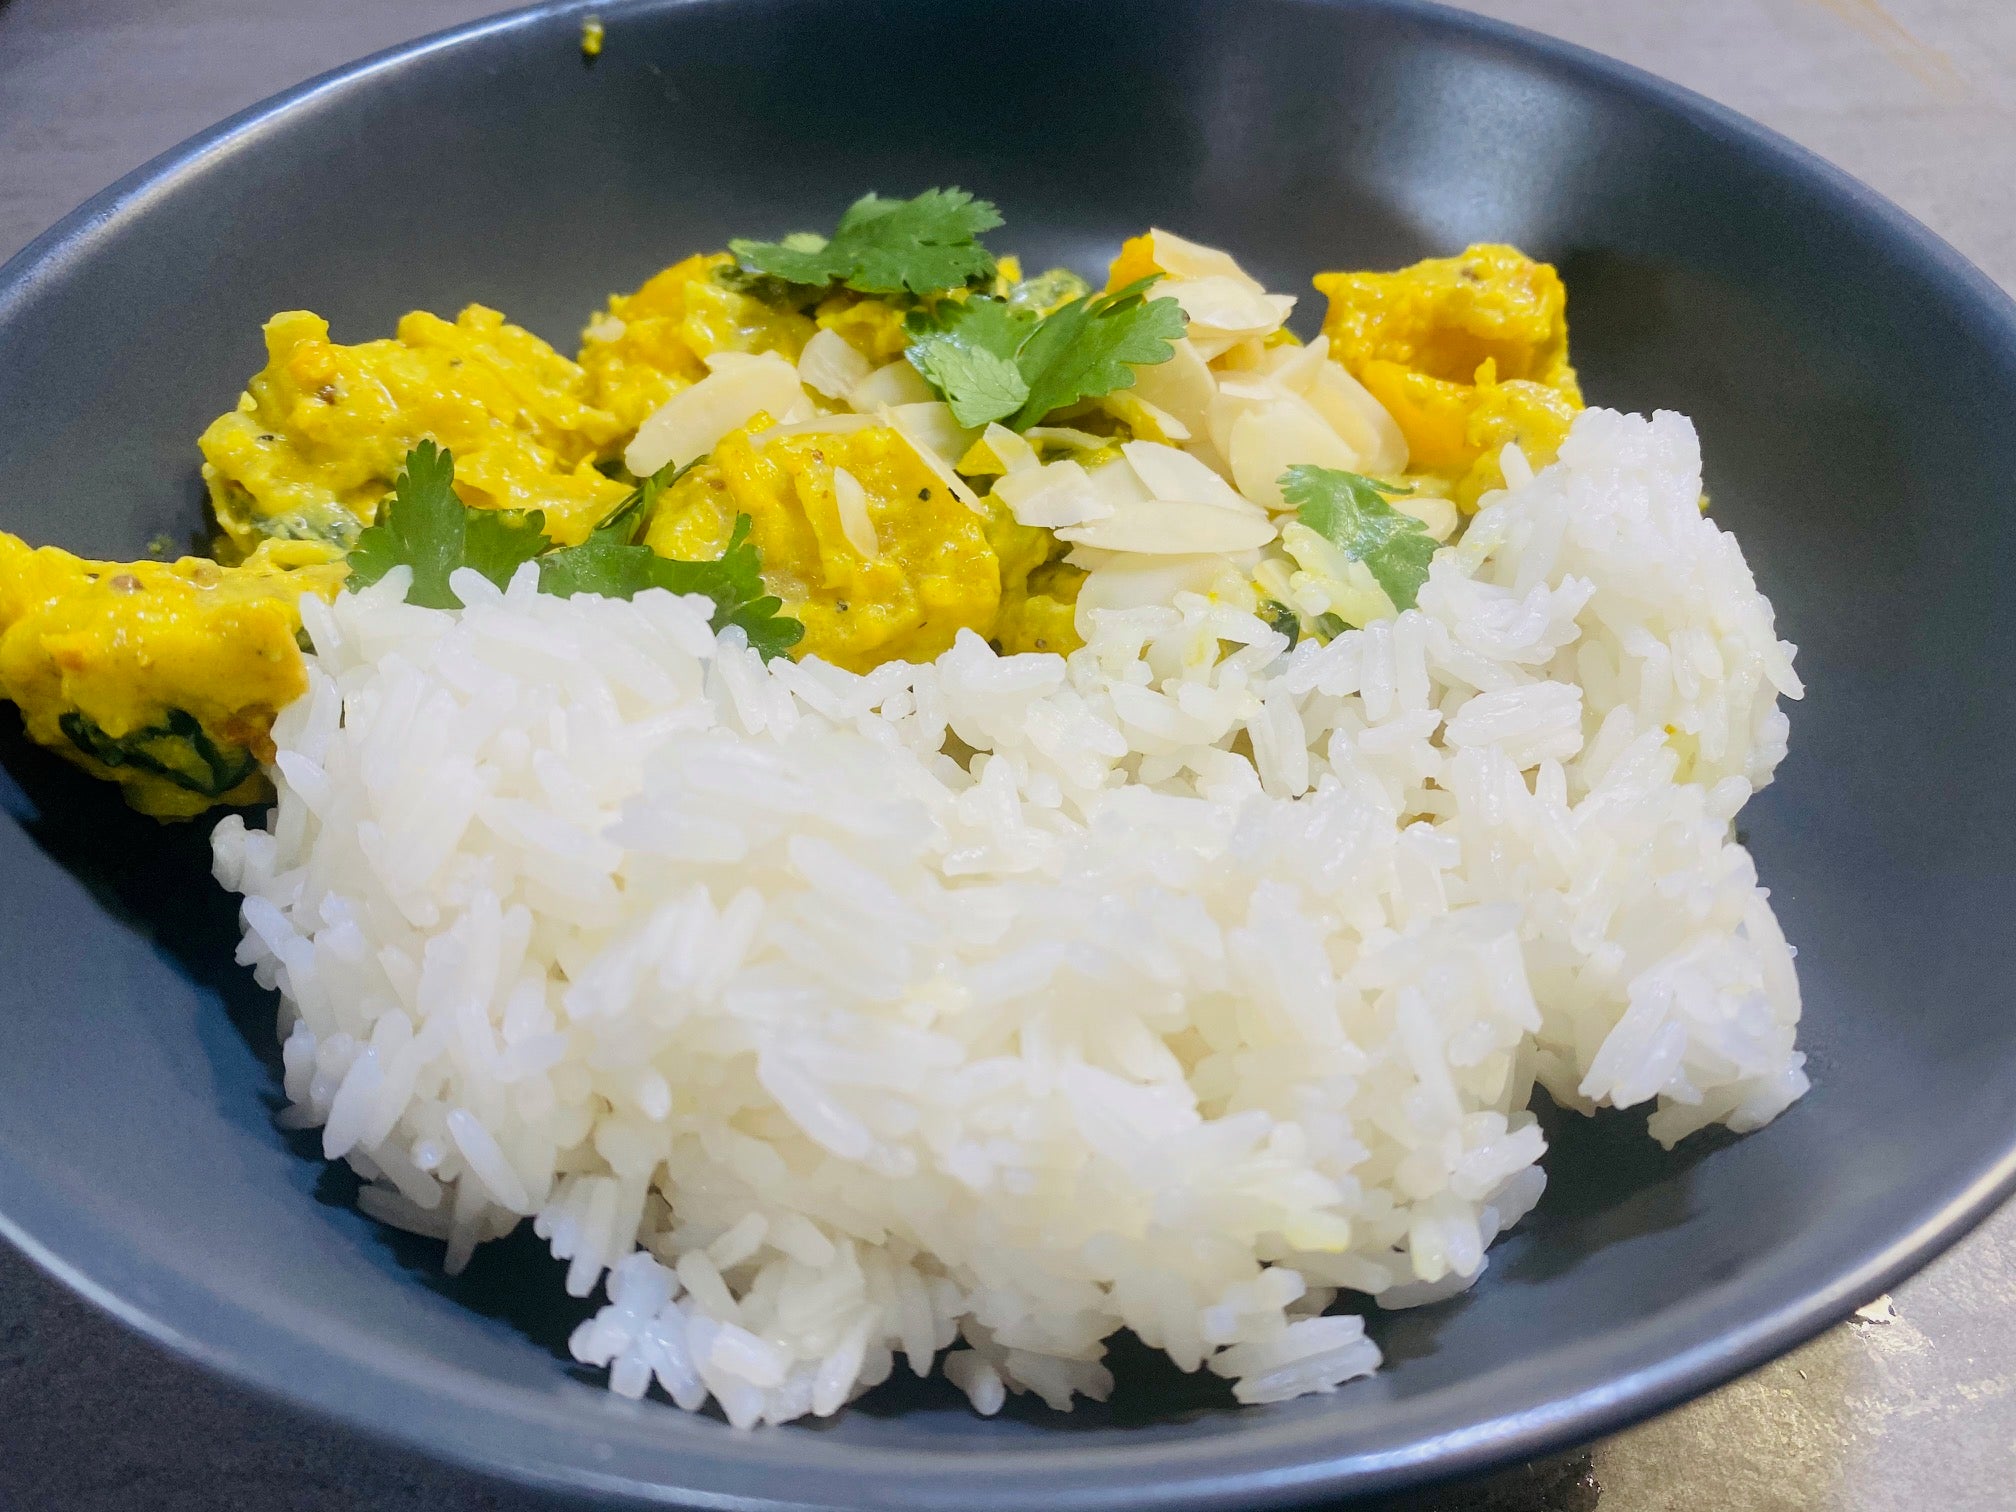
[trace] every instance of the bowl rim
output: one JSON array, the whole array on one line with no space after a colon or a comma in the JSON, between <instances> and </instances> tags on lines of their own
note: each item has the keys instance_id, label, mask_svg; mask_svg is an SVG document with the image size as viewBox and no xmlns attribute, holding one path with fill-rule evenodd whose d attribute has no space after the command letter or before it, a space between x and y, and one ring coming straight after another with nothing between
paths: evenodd
<instances>
[{"instance_id":1,"label":"bowl rim","mask_svg":"<svg viewBox=\"0 0 2016 1512\"><path fill-rule=\"evenodd\" d=\"M1350 1497L1473 1474L1562 1450L1677 1405L1807 1341L1944 1252L2016 1193L2016 1145L1982 1168L1929 1215L1783 1305L1734 1325L1716 1327L1655 1363L1602 1378L1569 1395L1389 1449L1332 1454L1316 1419L1263 1428L1235 1442L1207 1436L1187 1444L1039 1446L1028 1439L991 1451L850 1446L848 1474L874 1478L879 1506L924 1512L1121 1512L1122 1508L1253 1509L1321 1498ZM66 1252L87 1235L55 1195L0 1159L0 1234L38 1268L157 1346L267 1398L318 1418L510 1482L573 1495L621 1498L633 1505L722 1509L722 1512L832 1512L868 1504L849 1498L830 1465L812 1475L776 1460L778 1478L798 1485L783 1495L732 1489L765 1467L750 1458L665 1441L682 1455L679 1486L626 1471L603 1443L588 1446L609 1468L588 1469L579 1458L547 1451L529 1419L524 1437L477 1431L504 1420L506 1403L479 1378L439 1367L431 1375L400 1375L325 1338L318 1371L287 1369L265 1345L273 1325L248 1309L217 1320L214 1294L198 1292L170 1272L149 1271L144 1278ZM1425 0L1291 0L1321 10L1359 10L1393 15L1429 31L1440 44L1468 41L1568 74L1674 117L1719 142L1736 145L1778 178L1804 180L1822 192L1866 233L1898 248L1953 304L1970 308L2016 360L2016 300L1929 227L1824 157L1682 85L1593 50L1505 21ZM594 12L607 17L735 0L545 0L414 38L331 69L237 112L124 174L0 264L0 325L46 279L60 275L121 221L211 158L255 146L266 129L320 99L365 85L435 54ZM1606 1357L1626 1355L1621 1341L1685 1333L1687 1318L1716 1310L1703 1300L1614 1334ZM209 1302L213 1319L233 1326L198 1338L176 1323L178 1295ZM739 1447L763 1443L763 1435L736 1436Z\"/></svg>"}]
</instances>

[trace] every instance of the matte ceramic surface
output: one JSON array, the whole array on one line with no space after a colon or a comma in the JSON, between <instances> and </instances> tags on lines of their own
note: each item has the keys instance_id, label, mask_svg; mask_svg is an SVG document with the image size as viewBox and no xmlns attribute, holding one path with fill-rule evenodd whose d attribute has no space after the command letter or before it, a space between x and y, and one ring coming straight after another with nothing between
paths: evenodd
<instances>
[{"instance_id":1,"label":"matte ceramic surface","mask_svg":"<svg viewBox=\"0 0 2016 1512\"><path fill-rule=\"evenodd\" d=\"M1809 682L1786 766L1743 823L1801 961L1814 1094L1764 1133L1657 1151L1631 1114L1551 1120L1550 1191L1464 1299L1372 1321L1390 1367L1334 1396L1250 1411L1124 1347L1116 1401L1066 1419L1020 1403L985 1423L939 1387L889 1386L828 1425L754 1433L609 1396L566 1361L557 1276L527 1234L485 1252L460 1282L437 1275L438 1248L365 1222L311 1140L279 1133L271 1003L232 964L232 906L208 881L199 829L160 830L4 728L0 886L0 1232L139 1329L242 1380L441 1454L549 1485L717 1508L1063 1509L1251 1506L1395 1486L1588 1437L1750 1366L1847 1311L1952 1240L2016 1180L2016 869L2007 756L2016 732L2009 569L2016 540L2016 308L1926 231L1825 165L1709 104L1622 67L1477 19L1401 2L667 0L609 6L609 50L592 68L578 56L579 5L513 14L355 66L228 123L107 192L0 271L0 527L110 556L201 528L194 437L260 363L259 323L276 308L314 307L349 341L384 333L405 308L495 304L564 347L600 297L725 236L827 224L854 193L955 182L998 199L1009 222L995 244L1095 272L1120 238L1153 221L1234 249L1274 288L1301 289L1320 267L1388 265L1491 238L1558 261L1571 288L1575 351L1595 402L1686 409L1701 426L1716 514L1738 531Z\"/></svg>"}]
</instances>

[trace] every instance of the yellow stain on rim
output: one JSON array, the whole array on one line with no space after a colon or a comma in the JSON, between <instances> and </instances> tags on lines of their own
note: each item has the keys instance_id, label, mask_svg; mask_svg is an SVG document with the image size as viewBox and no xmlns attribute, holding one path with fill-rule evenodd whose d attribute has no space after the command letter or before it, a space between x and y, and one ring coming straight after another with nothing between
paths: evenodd
<instances>
[{"instance_id":1,"label":"yellow stain on rim","mask_svg":"<svg viewBox=\"0 0 2016 1512\"><path fill-rule=\"evenodd\" d=\"M1949 55L1919 38L1876 0L1811 0L1877 43L1897 63L1930 89L1949 95L1965 94L1969 87Z\"/></svg>"}]
</instances>

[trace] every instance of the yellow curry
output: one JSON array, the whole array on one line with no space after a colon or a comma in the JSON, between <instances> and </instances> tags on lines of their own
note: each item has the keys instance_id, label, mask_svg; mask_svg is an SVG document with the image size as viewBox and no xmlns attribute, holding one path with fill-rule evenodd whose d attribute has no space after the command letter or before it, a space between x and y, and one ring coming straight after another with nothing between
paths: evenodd
<instances>
[{"instance_id":1,"label":"yellow curry","mask_svg":"<svg viewBox=\"0 0 2016 1512\"><path fill-rule=\"evenodd\" d=\"M1460 506L1473 511L1482 494L1505 483L1497 460L1506 443L1516 443L1535 466L1552 460L1583 400L1568 353L1565 290L1556 271L1505 245L1479 245L1454 258L1428 260L1393 274L1340 272L1318 275L1314 284L1331 302L1323 327L1334 355L1385 407L1406 435L1414 467L1451 481Z\"/></svg>"},{"instance_id":2,"label":"yellow curry","mask_svg":"<svg viewBox=\"0 0 2016 1512\"><path fill-rule=\"evenodd\" d=\"M1514 442L1533 467L1551 461L1582 401L1568 354L1565 293L1556 272L1509 247L1484 245L1392 273L1334 272L1314 280L1329 300L1321 349L1305 352L1227 256L1157 231L1127 242L1097 297L1068 272L1025 280L1009 258L943 290L863 289L864 277L801 285L791 260L851 246L841 234L774 244L775 277L745 251L688 256L595 312L573 360L481 304L449 320L415 310L388 337L345 346L310 312L279 313L265 326L266 364L198 442L219 534L217 561L97 563L0 535L0 693L20 706L29 736L121 787L136 808L167 819L264 797L272 718L304 689L299 598L337 593L360 534L382 519L411 449L428 440L452 453L454 496L471 511L505 511L560 549L586 542L649 499L623 540L681 562L719 558L745 517L765 588L803 631L792 652L861 672L889 659L931 660L971 631L1007 652L1071 652L1082 585L1115 555L1093 528L1034 523L1030 478L1106 481L1143 441L1239 476L1240 404L1256 382L1297 383L1269 413L1303 425L1302 409L1334 424L1309 460L1348 457L1422 519L1439 497L1468 512L1505 480L1499 457ZM1059 390L1066 402L1044 407L1052 367L1078 373L1053 330L1135 318L1164 286L1182 307L1158 355ZM969 320L1011 355L980 374L1029 412L975 421L962 353L930 343ZM1241 567L1265 590L1295 566ZM640 494L640 456L658 478Z\"/></svg>"},{"instance_id":3,"label":"yellow curry","mask_svg":"<svg viewBox=\"0 0 2016 1512\"><path fill-rule=\"evenodd\" d=\"M335 593L345 573L339 553L320 543L268 541L235 568L200 558L120 564L85 560L55 548L31 549L11 535L0 534L0 691L20 706L29 736L119 785L136 808L161 818L189 817L215 804L254 802L268 791L258 765L273 755L268 730L278 711L304 691L307 681L297 642L300 595Z\"/></svg>"}]
</instances>

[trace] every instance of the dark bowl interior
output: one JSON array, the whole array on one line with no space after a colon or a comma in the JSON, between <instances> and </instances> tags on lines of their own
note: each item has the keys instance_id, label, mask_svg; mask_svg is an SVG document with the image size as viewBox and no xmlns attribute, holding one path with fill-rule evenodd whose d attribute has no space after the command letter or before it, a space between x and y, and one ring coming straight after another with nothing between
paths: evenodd
<instances>
[{"instance_id":1,"label":"dark bowl interior","mask_svg":"<svg viewBox=\"0 0 2016 1512\"><path fill-rule=\"evenodd\" d=\"M260 363L259 323L276 308L313 307L347 340L385 333L402 310L492 303L566 348L598 298L725 236L826 224L857 191L958 183L998 199L1009 222L996 244L1091 270L1151 220L1235 249L1274 287L1301 291L1321 267L1392 265L1482 239L1512 240L1564 269L1585 385L1597 403L1695 416L1717 515L1739 533L1809 681L1788 764L1743 822L1802 963L1814 1094L1763 1133L1657 1151L1632 1115L1554 1119L1549 1195L1462 1300L1374 1321L1390 1368L1336 1396L1251 1411L1130 1351L1117 1401L1067 1419L1023 1406L983 1423L938 1389L885 1389L829 1425L755 1433L608 1396L567 1362L556 1278L529 1235L489 1251L456 1283L437 1275L438 1247L388 1235L352 1210L349 1181L278 1130L272 1005L232 964L232 906L207 880L202 833L154 827L7 730L0 868L0 1231L132 1324L242 1379L439 1453L551 1484L723 1507L1064 1508L1249 1505L1389 1486L1592 1435L1784 1349L1921 1262L1982 1214L2016 1174L2016 884L2007 754L2016 744L2009 564L2016 559L2016 310L1938 241L1838 173L1712 106L1618 66L1490 24L1414 4L1182 0L671 0L610 7L607 55L584 66L575 5L512 16L365 64L248 114L111 190L0 273L0 527L109 556L200 528L193 438Z\"/></svg>"}]
</instances>

